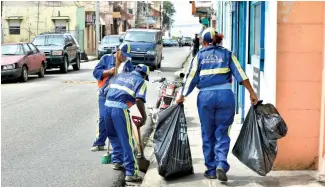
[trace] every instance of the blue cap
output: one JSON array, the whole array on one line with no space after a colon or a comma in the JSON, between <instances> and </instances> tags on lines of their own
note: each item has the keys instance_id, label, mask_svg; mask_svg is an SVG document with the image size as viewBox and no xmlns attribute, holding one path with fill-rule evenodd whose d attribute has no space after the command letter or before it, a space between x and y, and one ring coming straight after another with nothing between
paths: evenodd
<instances>
[{"instance_id":1,"label":"blue cap","mask_svg":"<svg viewBox=\"0 0 325 187\"><path fill-rule=\"evenodd\" d=\"M150 68L148 66L141 64L140 64L136 66L135 71L139 72L140 73L145 73L143 74L147 75L145 79L145 80L149 81Z\"/></svg>"},{"instance_id":2,"label":"blue cap","mask_svg":"<svg viewBox=\"0 0 325 187\"><path fill-rule=\"evenodd\" d=\"M204 30L201 35L202 39L207 42L210 43L212 42L214 37L216 33L216 30L213 28L208 28Z\"/></svg>"},{"instance_id":3,"label":"blue cap","mask_svg":"<svg viewBox=\"0 0 325 187\"><path fill-rule=\"evenodd\" d=\"M132 57L130 53L131 51L131 47L129 43L123 42L125 43L120 44L119 48L124 57L130 57L130 58Z\"/></svg>"}]
</instances>

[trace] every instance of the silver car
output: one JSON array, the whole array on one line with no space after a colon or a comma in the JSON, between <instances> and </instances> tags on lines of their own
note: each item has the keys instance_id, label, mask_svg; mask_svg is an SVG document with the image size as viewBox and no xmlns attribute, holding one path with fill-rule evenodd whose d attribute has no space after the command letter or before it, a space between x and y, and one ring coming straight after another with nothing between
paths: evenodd
<instances>
[{"instance_id":1,"label":"silver car","mask_svg":"<svg viewBox=\"0 0 325 187\"><path fill-rule=\"evenodd\" d=\"M98 59L100 59L104 54L108 54L115 53L117 49L121 42L120 41L120 35L108 35L110 36L105 36L99 44L98 49Z\"/></svg>"}]
</instances>

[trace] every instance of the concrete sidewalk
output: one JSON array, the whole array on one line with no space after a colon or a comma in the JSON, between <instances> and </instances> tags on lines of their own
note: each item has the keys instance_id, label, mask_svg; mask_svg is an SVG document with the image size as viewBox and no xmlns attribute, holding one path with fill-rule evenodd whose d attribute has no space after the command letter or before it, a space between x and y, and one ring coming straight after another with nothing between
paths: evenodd
<instances>
[{"instance_id":1,"label":"concrete sidewalk","mask_svg":"<svg viewBox=\"0 0 325 187\"><path fill-rule=\"evenodd\" d=\"M308 187L314 187L323 186L316 181L316 171L272 171L265 177L261 177L241 163L231 152L232 148L241 129L241 124L233 124L230 134L231 140L231 147L228 156L228 160L231 167L228 176L229 182L221 184L218 180L211 180L207 179L203 176L205 169L204 160L202 150L202 144L200 124L198 116L196 104L197 90L196 90L188 97L187 97L184 103L188 127L188 135L191 147L193 165L195 174L181 178L168 181L164 180L158 173L156 160L153 154L153 146L146 147L145 152L146 157L151 159L152 162L150 167L146 174L141 187L202 187L226 186L255 187L263 186L268 187L288 187L286 186L295 187L301 186Z\"/></svg>"}]
</instances>

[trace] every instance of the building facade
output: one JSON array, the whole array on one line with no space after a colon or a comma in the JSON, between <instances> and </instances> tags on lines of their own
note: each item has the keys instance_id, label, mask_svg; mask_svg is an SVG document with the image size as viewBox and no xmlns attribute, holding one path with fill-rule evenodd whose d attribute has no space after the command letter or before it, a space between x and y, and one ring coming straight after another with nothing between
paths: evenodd
<instances>
[{"instance_id":1,"label":"building facade","mask_svg":"<svg viewBox=\"0 0 325 187\"><path fill-rule=\"evenodd\" d=\"M275 105L286 122L289 129L287 136L278 141L278 155L274 166L274 170L310 170L319 169L319 180L323 180L325 171L324 159L325 147L324 141L325 91L325 2L302 2L298 1L282 2L271 1L231 2L218 1L216 29L225 35L224 45L235 53L248 76L260 99L265 103L271 103ZM237 105L236 110L240 117L242 122L250 107L249 93L235 81L233 88Z\"/></svg>"},{"instance_id":2,"label":"building facade","mask_svg":"<svg viewBox=\"0 0 325 187\"><path fill-rule=\"evenodd\" d=\"M162 29L163 31L162 22L162 17L161 13L163 8L163 2L161 1L137 1L136 18L135 27L138 28L147 28L147 27L151 29Z\"/></svg>"},{"instance_id":3,"label":"building facade","mask_svg":"<svg viewBox=\"0 0 325 187\"><path fill-rule=\"evenodd\" d=\"M95 53L98 43L96 40L95 11L95 1L29 1L25 2L9 1L3 1L3 27L4 43L16 42L31 41L39 34L43 32L51 32L55 31L68 32L72 33L76 38L81 48L89 54ZM119 34L127 29L131 27L130 22L134 21L133 11L134 7L128 8L128 2L120 1L113 2L107 1L99 1L100 5L100 38L112 34Z\"/></svg>"}]
</instances>

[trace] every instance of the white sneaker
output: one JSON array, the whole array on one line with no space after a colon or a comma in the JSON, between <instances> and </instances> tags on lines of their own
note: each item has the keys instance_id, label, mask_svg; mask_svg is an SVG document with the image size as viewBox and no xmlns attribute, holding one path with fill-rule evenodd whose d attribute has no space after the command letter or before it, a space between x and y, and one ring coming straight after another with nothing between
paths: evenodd
<instances>
[{"instance_id":1,"label":"white sneaker","mask_svg":"<svg viewBox=\"0 0 325 187\"><path fill-rule=\"evenodd\" d=\"M94 152L98 151L102 151L105 150L105 146L95 146L90 149L90 150Z\"/></svg>"}]
</instances>

